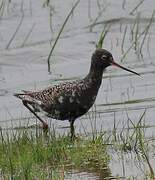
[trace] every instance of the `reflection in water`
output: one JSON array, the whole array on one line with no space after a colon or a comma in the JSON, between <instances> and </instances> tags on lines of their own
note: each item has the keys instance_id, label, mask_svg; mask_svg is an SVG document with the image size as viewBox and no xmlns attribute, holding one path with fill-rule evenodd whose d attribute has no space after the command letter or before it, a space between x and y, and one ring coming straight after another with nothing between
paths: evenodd
<instances>
[{"instance_id":1,"label":"reflection in water","mask_svg":"<svg viewBox=\"0 0 155 180\"><path fill-rule=\"evenodd\" d=\"M102 169L101 169L98 167L90 167L89 169L85 169L77 170L74 169L70 170L67 171L67 175L65 179L65 180L76 179L76 178L83 179L101 180L106 179L111 177L111 172L109 168L107 167L106 167Z\"/></svg>"}]
</instances>

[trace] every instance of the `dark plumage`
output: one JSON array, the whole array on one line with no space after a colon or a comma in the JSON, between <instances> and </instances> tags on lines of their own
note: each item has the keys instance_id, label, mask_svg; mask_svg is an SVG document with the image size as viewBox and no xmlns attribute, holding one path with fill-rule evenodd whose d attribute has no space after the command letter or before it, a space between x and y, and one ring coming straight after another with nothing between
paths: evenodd
<instances>
[{"instance_id":1,"label":"dark plumage","mask_svg":"<svg viewBox=\"0 0 155 180\"><path fill-rule=\"evenodd\" d=\"M48 128L48 125L35 113L42 110L50 117L61 120L69 120L71 129L71 136L74 137L74 126L73 126L75 119L81 116L87 112L94 103L99 89L102 81L102 75L105 68L111 65L114 65L138 75L136 72L132 71L121 66L114 62L113 58L111 53L104 49L98 49L93 53L91 61L91 66L88 75L83 79L70 82L66 82L46 88L46 89L36 92L24 91L24 93L19 94L15 94L16 97L20 98L25 106L43 123L43 128L46 129Z\"/></svg>"}]
</instances>

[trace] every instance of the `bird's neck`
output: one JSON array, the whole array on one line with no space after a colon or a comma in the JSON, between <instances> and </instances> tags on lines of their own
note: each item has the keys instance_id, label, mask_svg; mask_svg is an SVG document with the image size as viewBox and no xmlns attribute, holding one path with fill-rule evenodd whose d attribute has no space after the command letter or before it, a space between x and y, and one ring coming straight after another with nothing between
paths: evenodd
<instances>
[{"instance_id":1,"label":"bird's neck","mask_svg":"<svg viewBox=\"0 0 155 180\"><path fill-rule=\"evenodd\" d=\"M86 78L90 79L94 82L99 83L97 84L101 84L102 80L102 78L103 72L105 68L101 65L96 63L93 61L92 60L89 72Z\"/></svg>"}]
</instances>

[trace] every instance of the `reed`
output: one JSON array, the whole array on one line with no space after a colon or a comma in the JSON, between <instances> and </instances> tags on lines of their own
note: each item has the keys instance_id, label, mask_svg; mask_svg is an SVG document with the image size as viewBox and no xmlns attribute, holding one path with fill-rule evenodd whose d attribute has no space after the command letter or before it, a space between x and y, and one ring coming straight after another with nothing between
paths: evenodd
<instances>
[{"instance_id":1,"label":"reed","mask_svg":"<svg viewBox=\"0 0 155 180\"><path fill-rule=\"evenodd\" d=\"M77 1L71 9L65 20L60 29L57 36L51 49L47 59L48 68L48 72L51 73L51 63L50 65L51 57L52 55L56 45L64 29L64 28L66 25L70 17L79 3L80 1L81 0L77 0Z\"/></svg>"}]
</instances>

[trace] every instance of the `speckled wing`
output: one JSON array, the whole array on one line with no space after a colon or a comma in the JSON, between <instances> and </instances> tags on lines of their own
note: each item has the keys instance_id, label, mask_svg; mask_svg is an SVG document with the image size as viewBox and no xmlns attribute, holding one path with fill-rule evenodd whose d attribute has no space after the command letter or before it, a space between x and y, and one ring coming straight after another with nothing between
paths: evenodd
<instances>
[{"instance_id":1,"label":"speckled wing","mask_svg":"<svg viewBox=\"0 0 155 180\"><path fill-rule=\"evenodd\" d=\"M74 119L88 111L92 104L93 103L91 99L87 96L88 94L87 90L88 86L84 81L85 80L77 80L77 81L61 83L37 92L28 92L24 94L18 94L17 97L28 102L28 103L32 105L35 110L39 110L39 108L47 113L46 115L51 117L54 118L62 120L69 119ZM86 96L88 97L86 101Z\"/></svg>"}]
</instances>

